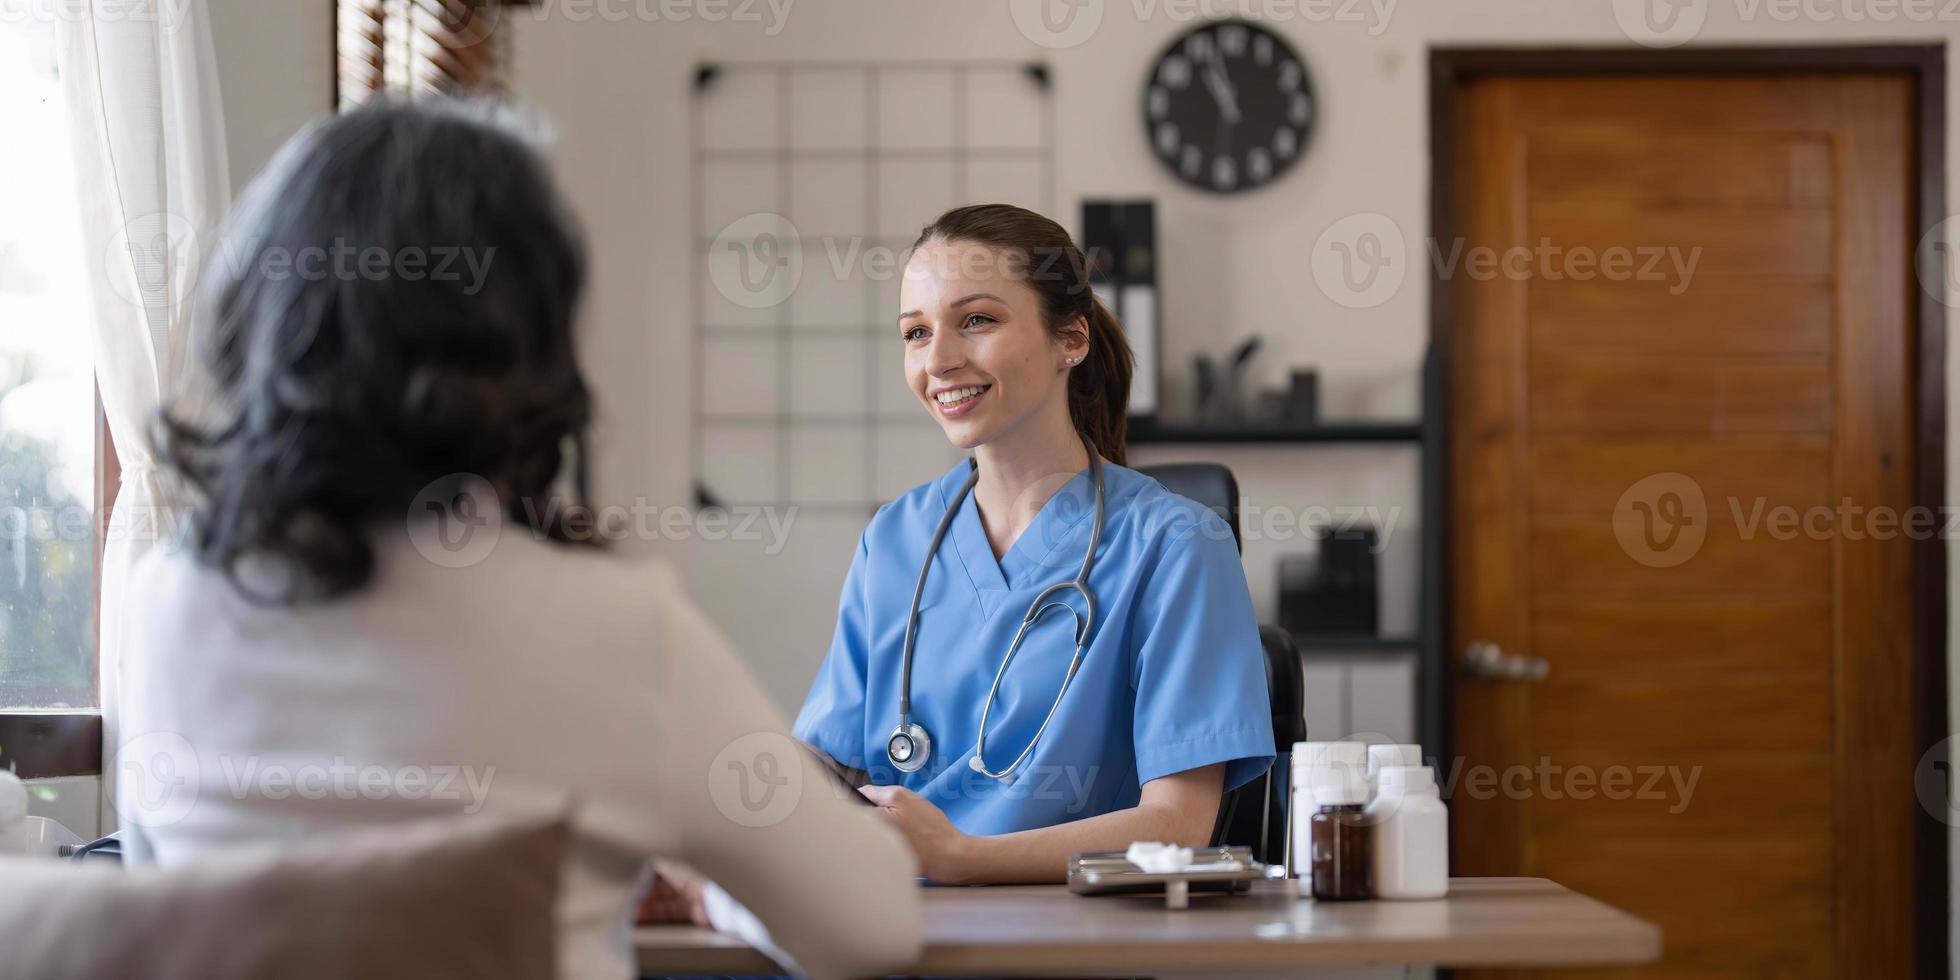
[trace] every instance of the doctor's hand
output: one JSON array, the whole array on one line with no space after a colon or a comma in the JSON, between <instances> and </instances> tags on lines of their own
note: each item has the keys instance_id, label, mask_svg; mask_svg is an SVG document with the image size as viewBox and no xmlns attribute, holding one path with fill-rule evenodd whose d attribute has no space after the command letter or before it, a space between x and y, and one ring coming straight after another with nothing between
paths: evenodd
<instances>
[{"instance_id":1,"label":"doctor's hand","mask_svg":"<svg viewBox=\"0 0 1960 980\"><path fill-rule=\"evenodd\" d=\"M959 830L936 805L905 787L868 785L859 788L859 792L879 807L890 823L904 835L919 861L924 875L935 882L956 884L970 881L970 854L973 838Z\"/></svg>"}]
</instances>

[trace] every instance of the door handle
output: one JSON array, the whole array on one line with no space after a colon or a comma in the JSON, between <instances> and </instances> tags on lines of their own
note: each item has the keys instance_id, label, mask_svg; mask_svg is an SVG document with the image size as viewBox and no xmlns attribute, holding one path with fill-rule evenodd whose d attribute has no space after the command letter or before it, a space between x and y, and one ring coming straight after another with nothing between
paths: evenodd
<instances>
[{"instance_id":1,"label":"door handle","mask_svg":"<svg viewBox=\"0 0 1960 980\"><path fill-rule=\"evenodd\" d=\"M1497 644L1483 641L1472 641L1466 648L1463 660L1463 671L1466 676L1485 679L1542 681L1549 673L1549 663L1543 657L1506 653Z\"/></svg>"}]
</instances>

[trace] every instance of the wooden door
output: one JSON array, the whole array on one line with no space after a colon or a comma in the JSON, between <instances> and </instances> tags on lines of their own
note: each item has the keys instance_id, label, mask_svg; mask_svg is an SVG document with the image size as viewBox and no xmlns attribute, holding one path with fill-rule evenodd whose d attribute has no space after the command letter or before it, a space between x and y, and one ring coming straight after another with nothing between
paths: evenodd
<instances>
[{"instance_id":1,"label":"wooden door","mask_svg":"<svg viewBox=\"0 0 1960 980\"><path fill-rule=\"evenodd\" d=\"M1665 959L1643 976L1906 976L1913 966L1912 544L1872 508L1905 517L1912 501L1911 83L1888 75L1483 77L1465 82L1454 97L1454 193L1464 261L1451 275L1451 644L1460 669L1453 681L1454 736L1461 758L1451 800L1456 873L1543 875L1659 923L1665 931ZM1498 260L1495 275L1473 263L1477 248Z\"/></svg>"}]
</instances>

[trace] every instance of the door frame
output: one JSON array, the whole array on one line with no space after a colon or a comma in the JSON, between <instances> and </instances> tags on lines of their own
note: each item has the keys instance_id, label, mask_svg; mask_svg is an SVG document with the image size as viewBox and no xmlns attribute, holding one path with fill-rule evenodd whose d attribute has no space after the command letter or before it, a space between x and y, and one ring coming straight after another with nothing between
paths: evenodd
<instances>
[{"instance_id":1,"label":"door frame","mask_svg":"<svg viewBox=\"0 0 1960 980\"><path fill-rule=\"evenodd\" d=\"M1485 75L1808 73L1888 72L1909 75L1914 85L1915 239L1922 239L1945 218L1945 43L1883 46L1618 48L1432 47L1429 58L1430 242L1455 239L1454 103L1459 86ZM1425 552L1425 639L1419 666L1418 715L1426 743L1440 760L1454 758L1453 717L1454 672L1450 646L1452 610L1445 584L1452 552L1451 534L1443 527L1449 499L1449 369L1455 312L1452 284L1430 263L1430 360L1425 370ZM1922 758L1947 736L1947 545L1938 534L1916 543L1912 659L1915 744ZM1946 304L1933 290L1917 291L1914 504L1938 512L1946 503ZM1946 976L1949 894L1948 827L1922 807L1915 820L1915 923L1917 974L1927 977Z\"/></svg>"}]
</instances>

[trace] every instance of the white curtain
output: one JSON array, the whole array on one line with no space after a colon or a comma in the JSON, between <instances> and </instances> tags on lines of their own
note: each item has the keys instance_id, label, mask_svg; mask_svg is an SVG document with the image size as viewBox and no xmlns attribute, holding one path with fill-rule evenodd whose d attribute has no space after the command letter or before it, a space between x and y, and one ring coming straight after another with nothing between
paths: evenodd
<instances>
[{"instance_id":1,"label":"white curtain","mask_svg":"<svg viewBox=\"0 0 1960 980\"><path fill-rule=\"evenodd\" d=\"M122 467L102 569L99 646L105 754L102 815L104 833L114 828L120 642L128 569L177 524L148 439L157 410L176 394L191 347L191 309L201 257L212 247L230 192L221 106L204 0L91 0L61 5L58 52L64 94L72 110L71 128L93 314L95 368L102 402Z\"/></svg>"}]
</instances>

